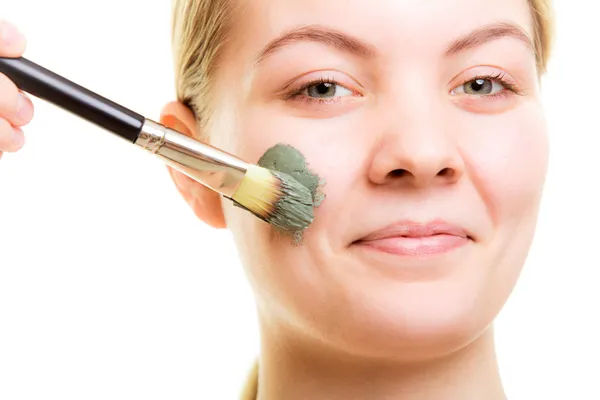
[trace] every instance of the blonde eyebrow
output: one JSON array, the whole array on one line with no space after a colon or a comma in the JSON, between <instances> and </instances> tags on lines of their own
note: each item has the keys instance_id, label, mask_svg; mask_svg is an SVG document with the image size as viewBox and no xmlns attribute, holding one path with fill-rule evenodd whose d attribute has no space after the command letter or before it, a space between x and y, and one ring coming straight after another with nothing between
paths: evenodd
<instances>
[{"instance_id":1,"label":"blonde eyebrow","mask_svg":"<svg viewBox=\"0 0 600 400\"><path fill-rule=\"evenodd\" d=\"M366 58L373 57L376 52L374 47L364 42L359 39L339 31L325 27L316 25L310 25L292 29L282 34L268 43L259 54L257 58L257 64L262 62L266 58L287 46L300 42L314 42L323 44L345 52L357 55Z\"/></svg>"},{"instance_id":2,"label":"blonde eyebrow","mask_svg":"<svg viewBox=\"0 0 600 400\"><path fill-rule=\"evenodd\" d=\"M447 57L453 56L459 53L479 47L492 41L508 37L516 39L526 45L530 51L535 52L535 48L530 37L524 29L514 24L504 22L489 25L479 28L452 42L445 53Z\"/></svg>"}]
</instances>

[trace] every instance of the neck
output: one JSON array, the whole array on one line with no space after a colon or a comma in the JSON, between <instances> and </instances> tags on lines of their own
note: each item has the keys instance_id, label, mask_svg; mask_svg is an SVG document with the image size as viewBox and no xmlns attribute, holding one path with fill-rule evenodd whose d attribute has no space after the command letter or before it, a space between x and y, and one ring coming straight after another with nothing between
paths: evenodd
<instances>
[{"instance_id":1,"label":"neck","mask_svg":"<svg viewBox=\"0 0 600 400\"><path fill-rule=\"evenodd\" d=\"M293 400L316 399L340 400L344 399L363 400L378 398L392 400L481 400L506 400L501 383L497 363L492 328L461 350L448 356L419 364L401 365L392 361L371 361L338 354L332 351L304 344L297 338L283 334L281 329L269 330L263 325L257 400L271 400L280 399Z\"/></svg>"}]
</instances>

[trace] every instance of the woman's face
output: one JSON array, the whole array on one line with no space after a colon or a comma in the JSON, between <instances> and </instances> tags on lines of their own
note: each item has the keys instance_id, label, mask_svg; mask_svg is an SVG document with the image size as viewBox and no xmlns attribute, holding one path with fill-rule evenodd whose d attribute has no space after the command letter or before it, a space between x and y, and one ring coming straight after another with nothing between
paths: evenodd
<instances>
[{"instance_id":1,"label":"woman's face","mask_svg":"<svg viewBox=\"0 0 600 400\"><path fill-rule=\"evenodd\" d=\"M212 143L255 163L268 148L280 143L292 145L306 156L310 169L326 180L324 202L315 211L315 221L305 232L301 246L245 212L224 202L227 223L234 235L244 265L257 296L262 316L349 352L373 356L431 357L463 347L486 329L502 307L517 280L532 240L547 166L547 141L532 43L533 29L527 0L303 0L254 0L245 2L239 11L216 79L214 118L209 130Z\"/></svg>"}]
</instances>

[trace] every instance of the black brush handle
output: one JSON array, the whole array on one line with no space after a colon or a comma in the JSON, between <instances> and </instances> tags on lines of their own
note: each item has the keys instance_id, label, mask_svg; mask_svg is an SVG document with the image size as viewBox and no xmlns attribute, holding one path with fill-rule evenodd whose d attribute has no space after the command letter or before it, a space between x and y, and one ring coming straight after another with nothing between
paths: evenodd
<instances>
[{"instance_id":1,"label":"black brush handle","mask_svg":"<svg viewBox=\"0 0 600 400\"><path fill-rule=\"evenodd\" d=\"M98 95L24 58L6 58L0 57L0 72L12 80L19 89L43 100L47 101L107 130L131 142L135 142L143 126L145 119L144 117L124 107Z\"/></svg>"}]
</instances>

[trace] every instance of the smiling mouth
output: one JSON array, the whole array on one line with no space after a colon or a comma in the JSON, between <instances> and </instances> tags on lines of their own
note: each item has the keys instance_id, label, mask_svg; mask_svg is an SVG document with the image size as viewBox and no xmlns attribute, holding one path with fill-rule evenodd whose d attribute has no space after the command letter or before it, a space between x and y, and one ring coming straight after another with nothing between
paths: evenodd
<instances>
[{"instance_id":1,"label":"smiling mouth","mask_svg":"<svg viewBox=\"0 0 600 400\"><path fill-rule=\"evenodd\" d=\"M381 230L372 233L351 244L380 252L407 257L421 257L436 256L444 254L466 245L473 241L472 237L462 228L442 222L437 222L426 224L419 224L408 222L401 222L389 226Z\"/></svg>"}]
</instances>

